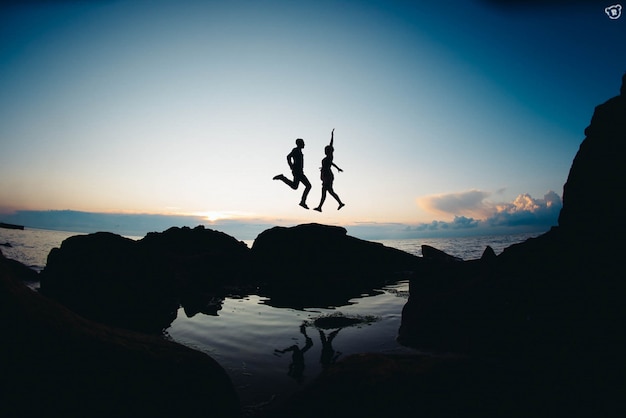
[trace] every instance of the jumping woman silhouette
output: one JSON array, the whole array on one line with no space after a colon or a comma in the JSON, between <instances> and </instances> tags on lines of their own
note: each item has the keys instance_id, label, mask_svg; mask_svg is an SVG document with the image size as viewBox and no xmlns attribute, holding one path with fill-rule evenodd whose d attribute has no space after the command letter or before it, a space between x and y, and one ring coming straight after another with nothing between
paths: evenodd
<instances>
[{"instance_id":1,"label":"jumping woman silhouette","mask_svg":"<svg viewBox=\"0 0 626 418\"><path fill-rule=\"evenodd\" d=\"M322 213L322 206L326 198L326 192L330 193L335 199L339 203L338 210L345 206L345 205L333 189L334 175L332 171L333 166L340 172L344 171L333 162L333 154L334 150L333 146L334 136L334 128L331 132L331 138L330 143L324 150L326 157L322 161L321 173L322 187L322 193L319 205L314 210Z\"/></svg>"}]
</instances>

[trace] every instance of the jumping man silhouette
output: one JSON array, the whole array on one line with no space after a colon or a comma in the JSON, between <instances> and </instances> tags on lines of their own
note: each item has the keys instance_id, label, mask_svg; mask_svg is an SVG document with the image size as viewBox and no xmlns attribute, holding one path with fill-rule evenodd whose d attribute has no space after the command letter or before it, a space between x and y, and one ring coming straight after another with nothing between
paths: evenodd
<instances>
[{"instance_id":1,"label":"jumping man silhouette","mask_svg":"<svg viewBox=\"0 0 626 418\"><path fill-rule=\"evenodd\" d=\"M331 132L331 136L330 145L326 146L324 150L326 156L322 161L321 173L322 187L322 196L319 205L314 210L322 213L322 206L326 198L326 192L330 193L335 199L339 203L338 210L345 206L340 199L338 195L334 192L333 187L334 175L332 171L333 166L340 172L344 171L333 162L333 154L334 150L333 146L334 136L334 128Z\"/></svg>"},{"instance_id":2,"label":"jumping man silhouette","mask_svg":"<svg viewBox=\"0 0 626 418\"><path fill-rule=\"evenodd\" d=\"M291 169L293 177L293 180L288 180L282 173L273 177L274 180L280 180L296 191L301 181L305 188L299 205L308 210L309 208L306 204L306 200L309 192L311 189L311 185L303 170L303 164L304 166L302 149L305 147L304 140L299 137L296 141L296 146L287 156L287 161Z\"/></svg>"}]
</instances>

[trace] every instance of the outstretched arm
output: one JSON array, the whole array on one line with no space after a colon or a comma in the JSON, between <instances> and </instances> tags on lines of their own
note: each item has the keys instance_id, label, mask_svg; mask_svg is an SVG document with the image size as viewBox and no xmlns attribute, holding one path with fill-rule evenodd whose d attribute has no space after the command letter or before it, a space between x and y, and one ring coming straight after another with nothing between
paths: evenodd
<instances>
[{"instance_id":1,"label":"outstretched arm","mask_svg":"<svg viewBox=\"0 0 626 418\"><path fill-rule=\"evenodd\" d=\"M344 171L340 168L334 163L332 163L332 167L333 165L339 172L343 172Z\"/></svg>"}]
</instances>

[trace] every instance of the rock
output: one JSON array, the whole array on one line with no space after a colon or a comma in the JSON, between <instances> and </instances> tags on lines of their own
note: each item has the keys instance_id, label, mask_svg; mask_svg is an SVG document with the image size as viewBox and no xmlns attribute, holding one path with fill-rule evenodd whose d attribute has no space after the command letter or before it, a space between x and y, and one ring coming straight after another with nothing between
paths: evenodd
<instances>
[{"instance_id":1,"label":"rock","mask_svg":"<svg viewBox=\"0 0 626 418\"><path fill-rule=\"evenodd\" d=\"M19 262L14 260L8 259L3 255L2 251L0 251L0 259L7 270L12 275L22 281L30 283L39 281L39 274L32 269Z\"/></svg>"},{"instance_id":2,"label":"rock","mask_svg":"<svg viewBox=\"0 0 626 418\"><path fill-rule=\"evenodd\" d=\"M41 274L41 291L79 313L93 320L115 326L144 331L159 333L175 319L181 302L190 301L189 313L200 312L210 299L222 297L224 284L235 286L248 277L250 251L245 244L221 232L210 230L201 226L196 228L171 228L162 233L151 233L138 242L114 234L102 232L93 234L70 237L63 242L60 248L51 250L46 267ZM206 302L199 300L201 294L208 298Z\"/></svg>"},{"instance_id":3,"label":"rock","mask_svg":"<svg viewBox=\"0 0 626 418\"><path fill-rule=\"evenodd\" d=\"M269 304L276 306L287 306L295 308L322 306L335 306L346 303L350 299L363 293L367 293L393 279L398 279L392 274L411 270L421 259L402 251L348 236L345 228L315 224L305 224L289 228L283 227L275 227L261 233L256 239L252 247L252 253L257 273L262 280L260 293L270 298Z\"/></svg>"},{"instance_id":4,"label":"rock","mask_svg":"<svg viewBox=\"0 0 626 418\"><path fill-rule=\"evenodd\" d=\"M463 261L461 258L450 255L440 250L428 245L421 245L422 254L423 258L427 260L439 261L446 262L454 262Z\"/></svg>"},{"instance_id":5,"label":"rock","mask_svg":"<svg viewBox=\"0 0 626 418\"><path fill-rule=\"evenodd\" d=\"M297 308L315 306L336 306L364 293L375 293L374 288L394 279L393 272L410 270L419 259L404 252L348 236L344 228L312 224L288 228L273 228L260 234L251 250L243 243L223 233L199 227L193 228L171 228L161 233L151 233L138 242L110 233L100 233L71 237L50 253L47 264L41 275L41 291L88 318L111 325L149 332L160 332L175 319L179 305L183 306L188 317L199 313L216 314L227 291L262 288L261 294L270 298L267 304Z\"/></svg>"},{"instance_id":6,"label":"rock","mask_svg":"<svg viewBox=\"0 0 626 418\"><path fill-rule=\"evenodd\" d=\"M153 264L164 263L166 268L176 275L177 285L183 289L188 289L193 292L220 289L224 284L234 285L247 279L250 272L250 250L245 243L237 240L233 237L221 232L199 226L192 229L187 227L179 228L171 228L161 233L150 233L137 243L143 255Z\"/></svg>"},{"instance_id":7,"label":"rock","mask_svg":"<svg viewBox=\"0 0 626 418\"><path fill-rule=\"evenodd\" d=\"M48 256L47 264L41 274L41 292L47 296L55 299L79 314L95 321L119 327L158 333L175 319L179 305L177 294L177 287L173 275L161 261L157 262L141 253L136 242L112 233L99 232L94 234L74 236L64 240L60 248L53 249Z\"/></svg>"},{"instance_id":8,"label":"rock","mask_svg":"<svg viewBox=\"0 0 626 418\"><path fill-rule=\"evenodd\" d=\"M289 228L275 227L261 233L253 243L252 252L257 266L262 272L271 274L270 280L288 278L288 283L299 285L308 283L309 279L314 278L319 283L335 282L336 280L351 281L363 281L382 274L411 269L418 259L412 255L396 249L348 236L345 228L315 224L305 224Z\"/></svg>"},{"instance_id":9,"label":"rock","mask_svg":"<svg viewBox=\"0 0 626 418\"><path fill-rule=\"evenodd\" d=\"M572 164L563 193L563 207L559 216L559 226L566 231L579 234L599 240L606 240L608 227L616 236L621 236L626 230L622 217L624 199L621 192L626 178L626 166L622 158L626 153L626 74L622 79L621 94L596 107L590 124L585 130L586 137L581 144Z\"/></svg>"},{"instance_id":10,"label":"rock","mask_svg":"<svg viewBox=\"0 0 626 418\"><path fill-rule=\"evenodd\" d=\"M497 257L492 247L491 246L487 246L481 256L481 260L488 261L492 261L496 259Z\"/></svg>"},{"instance_id":11,"label":"rock","mask_svg":"<svg viewBox=\"0 0 626 418\"><path fill-rule=\"evenodd\" d=\"M623 79L622 95L597 107L583 142L573 162L564 190L564 197L558 225L540 236L509 247L496 257L484 255L481 259L456 263L423 264L411 280L410 298L403 310L399 339L403 343L424 350L461 352L476 358L492 358L509 365L517 364L524 379L539 385L535 401L542 409L521 416L581 416L606 415L619 416L625 413L620 390L623 386L626 367L622 357L626 342L623 325L626 321L626 305L622 302L626 289L626 268L623 262L623 247L615 242L624 232L624 224L621 220L621 192L626 176L626 168L622 161L626 145L626 75ZM556 394L551 388L561 388Z\"/></svg>"},{"instance_id":12,"label":"rock","mask_svg":"<svg viewBox=\"0 0 626 418\"><path fill-rule=\"evenodd\" d=\"M0 333L4 341L0 345L0 384L0 412L1 416L129 417L217 416L222 417L240 417L239 401L233 385L224 369L208 356L160 337L136 333L111 327L84 319L56 302L31 290L19 282L14 269L9 266L6 259L0 256Z\"/></svg>"}]
</instances>

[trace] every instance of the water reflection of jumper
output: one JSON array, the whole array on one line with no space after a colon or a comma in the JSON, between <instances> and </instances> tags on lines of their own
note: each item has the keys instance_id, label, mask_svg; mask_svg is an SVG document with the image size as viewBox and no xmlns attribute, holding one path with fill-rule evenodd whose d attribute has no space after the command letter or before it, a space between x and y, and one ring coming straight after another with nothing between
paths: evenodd
<instances>
[{"instance_id":1,"label":"water reflection of jumper","mask_svg":"<svg viewBox=\"0 0 626 418\"><path fill-rule=\"evenodd\" d=\"M332 342L337 335L341 329L337 329L331 332L326 336L323 331L319 328L319 333L322 346L322 350L321 354L320 361L323 367L333 364L342 353L334 350L332 346Z\"/></svg>"},{"instance_id":2,"label":"water reflection of jumper","mask_svg":"<svg viewBox=\"0 0 626 418\"><path fill-rule=\"evenodd\" d=\"M288 352L292 352L292 360L289 366L288 375L300 383L301 383L303 377L305 366L304 355L313 345L313 340L307 335L305 323L300 326L300 332L305 336L305 344L303 348L301 348L296 344L293 345L282 350L275 349L275 352L282 354Z\"/></svg>"},{"instance_id":3,"label":"water reflection of jumper","mask_svg":"<svg viewBox=\"0 0 626 418\"><path fill-rule=\"evenodd\" d=\"M303 323L300 327L300 332L305 338L305 344L303 348L296 344L294 344L282 350L274 349L275 353L282 354L291 352L292 356L288 371L288 375L300 383L304 375L305 365L305 360L304 355L313 345L313 341L307 334L306 329L307 325ZM333 364L342 353L333 349L332 342L341 329L335 330L326 335L322 329L318 329L319 334L322 347L321 349L320 362L323 367Z\"/></svg>"}]
</instances>

